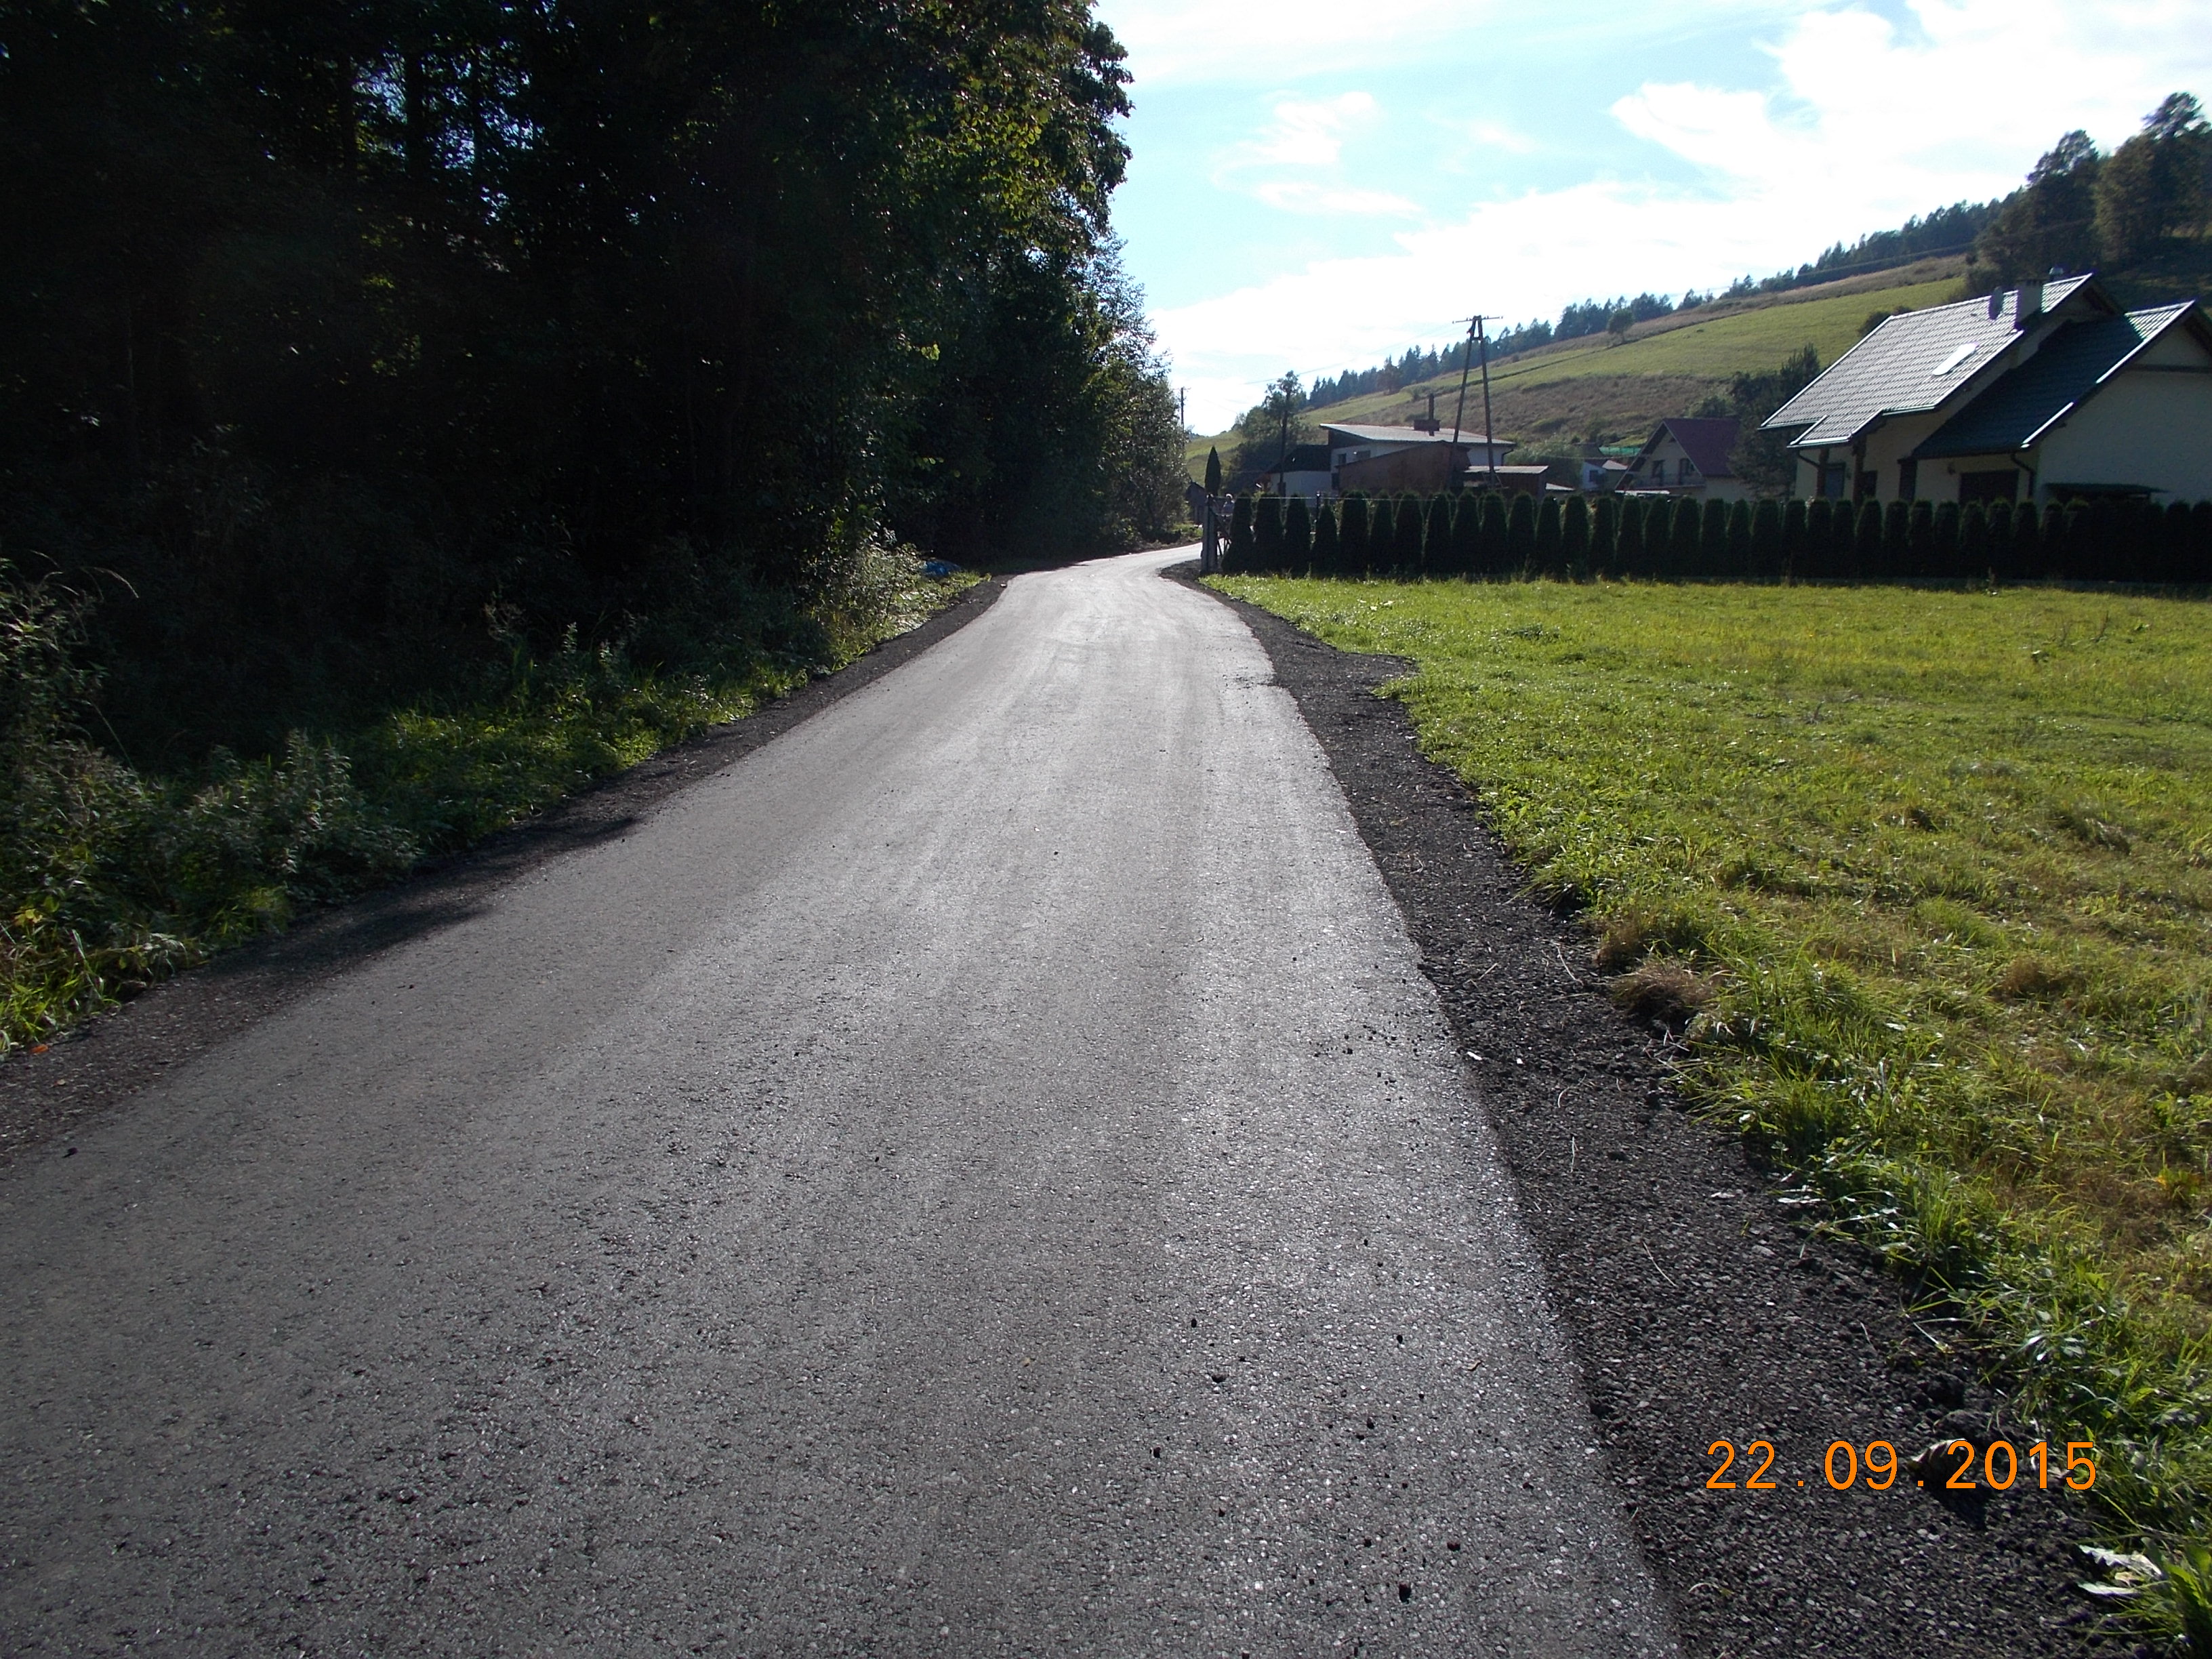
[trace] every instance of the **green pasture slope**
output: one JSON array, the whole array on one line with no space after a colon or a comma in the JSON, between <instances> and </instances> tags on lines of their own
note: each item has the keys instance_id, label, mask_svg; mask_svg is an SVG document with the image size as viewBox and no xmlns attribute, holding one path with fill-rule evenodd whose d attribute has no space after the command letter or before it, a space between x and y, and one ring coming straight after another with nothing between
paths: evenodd
<instances>
[{"instance_id":1,"label":"green pasture slope","mask_svg":"<svg viewBox=\"0 0 2212 1659\"><path fill-rule=\"evenodd\" d=\"M1497 366L1491 374L1492 393L1595 376L1690 376L1717 383L1739 372L1765 372L1808 343L1814 345L1824 365L1832 362L1859 338L1869 313L1942 304L1957 296L1958 281L1948 276L1942 280L1747 309L1698 320L1698 311L1660 319L1616 347L1604 336L1572 342ZM1322 412L1330 419L1358 419L1340 411L1404 406L1410 401L1408 390L1355 399ZM1425 402L1429 390L1457 396L1457 373L1409 389Z\"/></svg>"},{"instance_id":2,"label":"green pasture slope","mask_svg":"<svg viewBox=\"0 0 2212 1659\"><path fill-rule=\"evenodd\" d=\"M1660 416L1686 414L1701 395L1721 388L1735 372L1766 372L1809 343L1826 366L1858 340L1869 313L1943 303L1957 297L1958 274L1948 264L1933 279L1880 284L1884 278L1929 277L1926 265L1783 296L1698 309L1642 325L1617 347L1605 336L1573 341L1507 361L1492 368L1492 389L1501 434L1525 441L1558 430L1557 411L1577 431L1594 429L1641 438ZM1447 420L1458 394L1457 368L1446 375L1392 392L1376 392L1308 412L1306 418L1395 425L1425 410L1431 390ZM1186 450L1194 478L1200 476L1208 447L1220 446L1225 459L1237 438L1232 433L1194 438ZM1469 389L1469 424L1480 424L1480 392Z\"/></svg>"},{"instance_id":3,"label":"green pasture slope","mask_svg":"<svg viewBox=\"0 0 2212 1659\"><path fill-rule=\"evenodd\" d=\"M2039 1433L2100 1444L2102 1496L2120 1528L2170 1553L2212 1519L2212 605L2166 598L2026 588L1990 592L1856 587L1342 582L1247 578L1221 583L1346 649L1402 654L1419 668L1397 687L1429 754L1464 777L1536 883L1586 905L1596 961L1626 997L1660 994L1696 1008L1686 1083L1703 1108L1737 1126L1782 1182L1819 1194L1830 1217L1930 1289L1923 1319L1998 1372Z\"/></svg>"}]
</instances>

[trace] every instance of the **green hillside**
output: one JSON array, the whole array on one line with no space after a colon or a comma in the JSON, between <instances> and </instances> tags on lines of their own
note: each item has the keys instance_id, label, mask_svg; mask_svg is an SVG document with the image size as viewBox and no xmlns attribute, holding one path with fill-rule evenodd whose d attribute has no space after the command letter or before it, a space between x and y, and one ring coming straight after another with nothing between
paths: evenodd
<instances>
[{"instance_id":1,"label":"green hillside","mask_svg":"<svg viewBox=\"0 0 2212 1659\"><path fill-rule=\"evenodd\" d=\"M1490 378L1495 422L1499 433L1536 449L1577 441L1640 441L1661 417L1684 414L1737 373L1771 370L1791 352L1810 343L1825 366L1859 339L1869 313L1941 304L1958 297L1962 262L1949 260L1919 264L1784 295L1711 305L1640 325L1618 346L1603 336L1561 343L1494 366ZM1459 392L1457 371L1399 390L1353 398L1312 413L1333 421L1397 425L1426 411L1433 391L1439 416L1449 422ZM1219 444L1225 453L1237 440L1233 433L1196 438L1189 450L1194 477L1200 474L1208 446ZM1480 426L1480 393L1470 384L1467 424Z\"/></svg>"}]
</instances>

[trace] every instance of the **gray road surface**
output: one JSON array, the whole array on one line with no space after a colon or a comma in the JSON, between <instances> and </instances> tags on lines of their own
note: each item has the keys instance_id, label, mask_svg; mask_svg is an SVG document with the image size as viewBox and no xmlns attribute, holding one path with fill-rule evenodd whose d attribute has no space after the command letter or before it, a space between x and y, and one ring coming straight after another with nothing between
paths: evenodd
<instances>
[{"instance_id":1,"label":"gray road surface","mask_svg":"<svg viewBox=\"0 0 2212 1659\"><path fill-rule=\"evenodd\" d=\"M1031 575L947 642L670 802L628 836L546 864L469 918L368 961L0 1180L0 1650L224 1653L1624 1655L1672 1650L1649 1580L1620 1525L1532 1255L1430 988L1319 750L1241 622L1158 574L1154 555Z\"/></svg>"}]
</instances>

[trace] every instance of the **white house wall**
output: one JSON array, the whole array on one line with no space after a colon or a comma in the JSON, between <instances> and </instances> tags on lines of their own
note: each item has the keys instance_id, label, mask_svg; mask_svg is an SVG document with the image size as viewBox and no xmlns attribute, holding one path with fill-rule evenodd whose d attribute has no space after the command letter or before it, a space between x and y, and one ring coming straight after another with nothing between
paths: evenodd
<instances>
[{"instance_id":1,"label":"white house wall","mask_svg":"<svg viewBox=\"0 0 2212 1659\"><path fill-rule=\"evenodd\" d=\"M1948 419L1948 410L1893 417L1883 422L1868 439L1861 467L1876 472L1875 499L1884 504L1899 498L1899 464ZM1917 470L1916 498L1939 501L1958 499L1956 476L1945 473L1941 464L1921 462Z\"/></svg>"},{"instance_id":2,"label":"white house wall","mask_svg":"<svg viewBox=\"0 0 2212 1659\"><path fill-rule=\"evenodd\" d=\"M2044 441L2038 459L2039 493L2046 500L2065 485L2122 484L2148 487L2165 499L2212 499L2212 372L2175 372L2131 368L2123 372Z\"/></svg>"},{"instance_id":3,"label":"white house wall","mask_svg":"<svg viewBox=\"0 0 2212 1659\"><path fill-rule=\"evenodd\" d=\"M1622 487L1633 489L1660 489L1680 493L1684 488L1680 481L1682 462L1689 458L1684 447L1668 431L1637 459ZM1750 498L1752 491L1741 480L1732 476L1717 478L1693 469L1695 482L1688 489L1699 496L1729 502ZM1654 470L1661 465L1665 467L1663 477Z\"/></svg>"}]
</instances>

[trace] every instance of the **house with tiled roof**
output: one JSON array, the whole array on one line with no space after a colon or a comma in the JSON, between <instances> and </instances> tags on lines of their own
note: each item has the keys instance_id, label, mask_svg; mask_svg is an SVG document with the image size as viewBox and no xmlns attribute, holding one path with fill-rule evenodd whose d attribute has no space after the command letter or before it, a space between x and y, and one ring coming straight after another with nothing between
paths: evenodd
<instances>
[{"instance_id":1,"label":"house with tiled roof","mask_svg":"<svg viewBox=\"0 0 2212 1659\"><path fill-rule=\"evenodd\" d=\"M1425 423L1413 426L1323 423L1323 432L1336 491L1379 494L1410 490L1425 493L1456 488L1469 468L1486 468L1503 461L1513 444L1474 431L1458 431Z\"/></svg>"},{"instance_id":2,"label":"house with tiled roof","mask_svg":"<svg viewBox=\"0 0 2212 1659\"><path fill-rule=\"evenodd\" d=\"M1749 493L1735 474L1730 459L1740 436L1740 420L1732 417L1680 417L1662 420L1630 462L1617 487L1637 491L1656 490L1731 501L1747 498Z\"/></svg>"},{"instance_id":3,"label":"house with tiled roof","mask_svg":"<svg viewBox=\"0 0 2212 1659\"><path fill-rule=\"evenodd\" d=\"M1764 429L1789 434L1800 495L1879 500L2049 501L2122 493L2163 501L2212 498L2212 320L2196 300L2127 313L2086 275L1889 317L1767 421Z\"/></svg>"}]
</instances>

